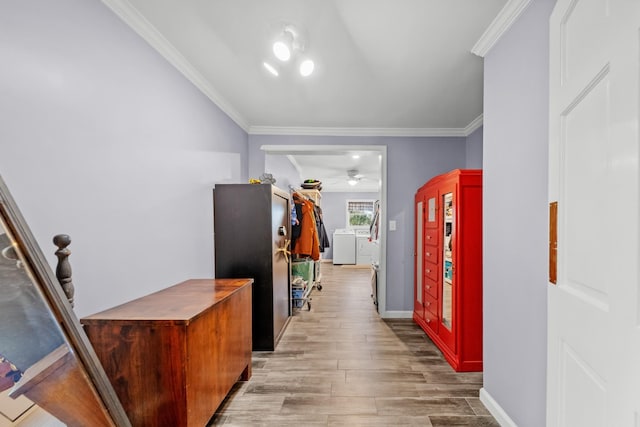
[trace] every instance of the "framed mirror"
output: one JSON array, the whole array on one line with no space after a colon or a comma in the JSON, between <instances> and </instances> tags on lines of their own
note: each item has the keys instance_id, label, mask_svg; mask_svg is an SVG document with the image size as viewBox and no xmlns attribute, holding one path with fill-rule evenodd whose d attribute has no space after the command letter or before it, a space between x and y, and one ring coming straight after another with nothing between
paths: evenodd
<instances>
[{"instance_id":1,"label":"framed mirror","mask_svg":"<svg viewBox=\"0 0 640 427\"><path fill-rule=\"evenodd\" d=\"M0 179L0 391L7 390L10 397L16 399L23 395L66 426L102 426L131 427L130 423L71 306L1 177Z\"/></svg>"}]
</instances>

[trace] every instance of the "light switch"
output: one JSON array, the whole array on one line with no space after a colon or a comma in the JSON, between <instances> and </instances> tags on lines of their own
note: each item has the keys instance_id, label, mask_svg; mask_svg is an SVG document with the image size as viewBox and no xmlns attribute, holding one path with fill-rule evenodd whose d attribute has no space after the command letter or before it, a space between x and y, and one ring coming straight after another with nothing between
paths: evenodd
<instances>
[{"instance_id":1,"label":"light switch","mask_svg":"<svg viewBox=\"0 0 640 427\"><path fill-rule=\"evenodd\" d=\"M397 227L397 224L395 220L390 220L389 223L389 230L392 231L396 231Z\"/></svg>"}]
</instances>

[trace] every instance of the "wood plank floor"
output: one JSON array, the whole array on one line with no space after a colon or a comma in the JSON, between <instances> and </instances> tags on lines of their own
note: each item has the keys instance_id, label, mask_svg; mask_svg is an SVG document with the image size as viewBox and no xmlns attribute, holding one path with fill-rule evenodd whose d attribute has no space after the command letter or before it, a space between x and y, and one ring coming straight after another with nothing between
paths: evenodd
<instances>
[{"instance_id":1,"label":"wood plank floor","mask_svg":"<svg viewBox=\"0 0 640 427\"><path fill-rule=\"evenodd\" d=\"M322 263L322 291L313 291L310 312L305 309L296 312L275 351L253 353L253 376L248 382L238 382L210 422L209 426L431 426L436 427L455 426L478 427L499 426L477 397L482 383L482 373L456 373L446 362L437 348L411 320L381 320L371 300L370 270L337 266Z\"/></svg>"}]
</instances>

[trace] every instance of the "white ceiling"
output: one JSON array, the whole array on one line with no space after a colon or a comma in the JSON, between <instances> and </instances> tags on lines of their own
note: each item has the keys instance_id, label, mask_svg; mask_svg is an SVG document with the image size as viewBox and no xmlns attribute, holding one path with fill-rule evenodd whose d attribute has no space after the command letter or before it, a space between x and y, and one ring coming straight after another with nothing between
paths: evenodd
<instances>
[{"instance_id":1,"label":"white ceiling","mask_svg":"<svg viewBox=\"0 0 640 427\"><path fill-rule=\"evenodd\" d=\"M102 0L110 7L245 130L253 134L400 135L424 136L435 135L466 135L481 123L483 86L482 58L470 53L473 47L506 3L506 0L110 0ZM301 33L305 43L305 53L314 59L317 69L310 77L302 78L291 69L282 67L279 78L269 74L261 63L272 60L271 44L285 24L293 25ZM322 162L338 168L337 161L324 158ZM296 158L298 165L306 167L308 159Z\"/></svg>"},{"instance_id":2,"label":"white ceiling","mask_svg":"<svg viewBox=\"0 0 640 427\"><path fill-rule=\"evenodd\" d=\"M318 179L322 182L323 191L366 192L379 192L381 183L380 153L373 151L340 151L330 152L326 154L297 154L287 156L301 173L302 179ZM351 172L357 179L357 184L351 186L348 182Z\"/></svg>"}]
</instances>

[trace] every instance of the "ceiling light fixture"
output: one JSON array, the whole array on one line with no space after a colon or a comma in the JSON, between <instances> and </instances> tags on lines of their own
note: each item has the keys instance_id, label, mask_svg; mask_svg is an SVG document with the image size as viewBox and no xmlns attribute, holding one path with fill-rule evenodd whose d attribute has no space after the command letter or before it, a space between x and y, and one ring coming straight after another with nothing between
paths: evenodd
<instances>
[{"instance_id":1,"label":"ceiling light fixture","mask_svg":"<svg viewBox=\"0 0 640 427\"><path fill-rule=\"evenodd\" d=\"M284 42L283 41L279 41L274 43L273 47L273 51L276 58L284 62L288 61L290 59L291 55L291 50L288 45Z\"/></svg>"},{"instance_id":2,"label":"ceiling light fixture","mask_svg":"<svg viewBox=\"0 0 640 427\"><path fill-rule=\"evenodd\" d=\"M276 68L268 63L267 62L263 62L263 66L272 74L277 77L279 74Z\"/></svg>"},{"instance_id":3,"label":"ceiling light fixture","mask_svg":"<svg viewBox=\"0 0 640 427\"><path fill-rule=\"evenodd\" d=\"M298 30L293 25L285 25L273 43L272 48L273 55L281 62L288 62L298 55L296 63L297 69L301 76L306 77L310 76L314 72L315 66L314 61L309 58L301 57L305 49L305 44L303 38ZM272 65L266 61L262 63L268 71L273 75L278 76L280 72Z\"/></svg>"},{"instance_id":4,"label":"ceiling light fixture","mask_svg":"<svg viewBox=\"0 0 640 427\"><path fill-rule=\"evenodd\" d=\"M304 77L306 77L312 74L314 69L314 63L311 59L306 59L300 63L299 70L300 74Z\"/></svg>"},{"instance_id":5,"label":"ceiling light fixture","mask_svg":"<svg viewBox=\"0 0 640 427\"><path fill-rule=\"evenodd\" d=\"M348 179L347 181L349 185L354 186L359 182L361 177L359 175L357 170L353 169L354 170L349 170L347 171Z\"/></svg>"},{"instance_id":6,"label":"ceiling light fixture","mask_svg":"<svg viewBox=\"0 0 640 427\"><path fill-rule=\"evenodd\" d=\"M294 48L295 34L291 26L286 26L283 31L281 35L277 38L273 44L272 49L275 56L279 60L284 62L288 61L291 57Z\"/></svg>"}]
</instances>

